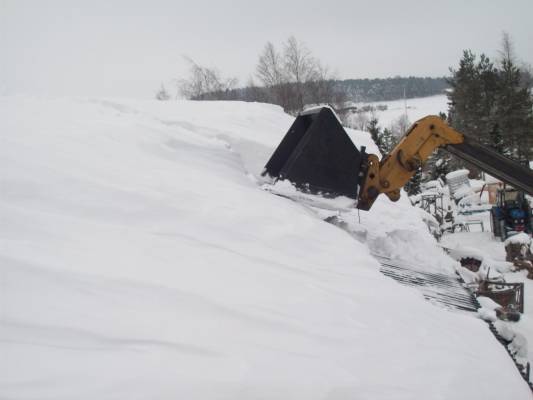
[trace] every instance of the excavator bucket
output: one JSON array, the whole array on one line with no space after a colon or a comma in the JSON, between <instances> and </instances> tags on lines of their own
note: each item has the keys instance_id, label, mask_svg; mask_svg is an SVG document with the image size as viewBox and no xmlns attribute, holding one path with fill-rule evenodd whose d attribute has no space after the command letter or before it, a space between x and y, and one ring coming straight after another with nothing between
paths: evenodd
<instances>
[{"instance_id":1,"label":"excavator bucket","mask_svg":"<svg viewBox=\"0 0 533 400\"><path fill-rule=\"evenodd\" d=\"M287 179L302 190L330 197L342 195L355 199L358 195L358 187L363 185L362 179L366 174L366 155L364 146L359 152L331 109L325 107L315 109L299 114L294 122L266 165L263 175L267 174L281 180Z\"/></svg>"}]
</instances>

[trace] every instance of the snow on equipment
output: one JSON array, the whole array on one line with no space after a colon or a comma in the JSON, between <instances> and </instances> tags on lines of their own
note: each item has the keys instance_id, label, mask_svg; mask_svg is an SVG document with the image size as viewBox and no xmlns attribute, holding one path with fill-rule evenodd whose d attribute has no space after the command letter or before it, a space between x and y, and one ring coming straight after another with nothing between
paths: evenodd
<instances>
[{"instance_id":1,"label":"snow on equipment","mask_svg":"<svg viewBox=\"0 0 533 400\"><path fill-rule=\"evenodd\" d=\"M533 196L533 171L500 154L469 139L449 126L439 116L427 116L414 123L393 150L380 160L376 155L365 153L364 147L359 151L352 142L331 109L323 107L304 112L298 116L266 165L263 173L280 180L288 180L301 190L326 196L334 196L343 195L357 200L357 209L369 210L378 196L383 193L393 201L400 199L400 190L438 147L444 147L453 154L473 164L495 177Z\"/></svg>"},{"instance_id":2,"label":"snow on equipment","mask_svg":"<svg viewBox=\"0 0 533 400\"><path fill-rule=\"evenodd\" d=\"M474 193L472 189L468 178L469 170L463 169L448 173L446 176L446 182L449 188L451 196L458 201L466 196Z\"/></svg>"},{"instance_id":3,"label":"snow on equipment","mask_svg":"<svg viewBox=\"0 0 533 400\"><path fill-rule=\"evenodd\" d=\"M286 179L296 184L300 189L333 197L341 195L356 199L357 195L358 185L362 180L365 171L360 168L366 166L366 155L364 146L359 152L348 136L334 113L328 108L319 108L302 113L297 117L278 147L275 151L266 165L263 175L267 174L282 180Z\"/></svg>"}]
</instances>

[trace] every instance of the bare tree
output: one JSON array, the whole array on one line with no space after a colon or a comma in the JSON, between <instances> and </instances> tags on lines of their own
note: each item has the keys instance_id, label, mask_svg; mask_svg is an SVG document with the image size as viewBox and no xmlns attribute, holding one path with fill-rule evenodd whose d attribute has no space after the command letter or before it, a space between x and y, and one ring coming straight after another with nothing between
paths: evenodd
<instances>
[{"instance_id":1,"label":"bare tree","mask_svg":"<svg viewBox=\"0 0 533 400\"><path fill-rule=\"evenodd\" d=\"M317 59L315 66L315 73L312 79L307 82L307 88L306 92L309 102L313 104L318 104L324 102L330 102L324 99L331 99L333 96L333 88L332 81L330 77L329 69L326 67L321 65L321 64Z\"/></svg>"},{"instance_id":2,"label":"bare tree","mask_svg":"<svg viewBox=\"0 0 533 400\"><path fill-rule=\"evenodd\" d=\"M305 88L304 83L317 80L318 71L317 70L317 62L305 45L297 41L295 37L291 36L284 45L284 69L289 82L294 83L295 89L297 109L302 110L305 104L304 99L305 93Z\"/></svg>"},{"instance_id":3,"label":"bare tree","mask_svg":"<svg viewBox=\"0 0 533 400\"><path fill-rule=\"evenodd\" d=\"M256 69L256 74L267 90L267 93L271 101L282 106L287 111L290 107L290 99L291 97L285 72L282 57L271 42L267 42L261 55L260 55Z\"/></svg>"},{"instance_id":4,"label":"bare tree","mask_svg":"<svg viewBox=\"0 0 533 400\"><path fill-rule=\"evenodd\" d=\"M332 74L327 66L323 66L318 60L315 60L315 73L312 79L304 84L306 99L305 98L306 103L317 104L327 104L335 108L342 108L343 104L347 101L347 95L345 91L339 89L336 84L336 77Z\"/></svg>"},{"instance_id":5,"label":"bare tree","mask_svg":"<svg viewBox=\"0 0 533 400\"><path fill-rule=\"evenodd\" d=\"M237 82L236 78L222 78L218 70L211 68L201 66L192 59L185 57L190 66L190 75L188 79L183 79L178 81L178 89L181 94L188 99L201 100L211 100L224 99L228 92L236 86Z\"/></svg>"},{"instance_id":6,"label":"bare tree","mask_svg":"<svg viewBox=\"0 0 533 400\"><path fill-rule=\"evenodd\" d=\"M262 53L259 58L258 64L256 70L257 76L266 87L274 87L284 83L284 78L282 61L280 55L271 42L267 42Z\"/></svg>"},{"instance_id":7,"label":"bare tree","mask_svg":"<svg viewBox=\"0 0 533 400\"><path fill-rule=\"evenodd\" d=\"M321 64L302 43L297 41L292 35L284 44L282 53L279 53L270 41L266 44L259 58L256 70L256 75L265 87L266 91L272 102L282 105L287 112L297 112L303 109L306 104L326 104L336 105L343 102L345 98L340 90L335 87L335 80L329 69Z\"/></svg>"},{"instance_id":8,"label":"bare tree","mask_svg":"<svg viewBox=\"0 0 533 400\"><path fill-rule=\"evenodd\" d=\"M306 104L328 104L334 107L342 106L347 97L346 91L339 86L335 78L328 68L320 63L302 43L297 41L293 35L283 45L283 51L279 52L271 42L267 42L260 54L256 68L255 75L263 85L263 88L251 86L240 90L240 96L244 95L248 101L253 98L257 101L267 101L280 105L289 113L301 112Z\"/></svg>"}]
</instances>

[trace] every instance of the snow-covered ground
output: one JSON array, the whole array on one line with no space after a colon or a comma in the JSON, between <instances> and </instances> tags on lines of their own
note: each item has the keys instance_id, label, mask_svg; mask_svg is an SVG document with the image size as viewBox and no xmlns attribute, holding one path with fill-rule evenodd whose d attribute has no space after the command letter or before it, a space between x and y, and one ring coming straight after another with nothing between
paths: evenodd
<instances>
[{"instance_id":1,"label":"snow-covered ground","mask_svg":"<svg viewBox=\"0 0 533 400\"><path fill-rule=\"evenodd\" d=\"M400 285L379 273L379 266L369 249L398 257L416 256L418 263L446 270L454 263L440 253L416 211L405 198L396 204L381 198L370 213L353 214L354 228L361 232L361 241L328 223L309 208L261 189L260 171L293 120L277 107L263 104L3 97L0 101L0 399L410 399L531 399L531 394L508 355L481 320L470 314L454 313L427 303L418 291ZM367 133L350 132L357 144L370 144Z\"/></svg>"},{"instance_id":2,"label":"snow-covered ground","mask_svg":"<svg viewBox=\"0 0 533 400\"><path fill-rule=\"evenodd\" d=\"M511 331L514 335L519 334L521 339L525 339L525 343L523 347L526 354L519 354L519 356L527 360L533 365L533 281L527 278L527 271L510 272L511 264L505 262L506 253L504 243L497 238L494 238L490 229L490 216L489 212L477 214L477 217L471 217L485 222L485 232L459 232L451 234L445 234L442 238L442 245L449 248L453 251L463 251L467 254L472 253L478 253L478 258L482 259L485 266L484 270L493 277L502 276L508 283L520 282L524 283L524 312L519 322L507 322L509 323L497 322L501 325L507 325L504 329ZM533 376L530 376L530 381L533 382Z\"/></svg>"}]
</instances>

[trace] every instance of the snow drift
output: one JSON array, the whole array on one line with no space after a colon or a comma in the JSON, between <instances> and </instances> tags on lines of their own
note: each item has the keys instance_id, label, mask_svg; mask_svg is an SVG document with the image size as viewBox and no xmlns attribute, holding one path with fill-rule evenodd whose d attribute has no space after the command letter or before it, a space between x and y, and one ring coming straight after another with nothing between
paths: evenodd
<instances>
[{"instance_id":1,"label":"snow drift","mask_svg":"<svg viewBox=\"0 0 533 400\"><path fill-rule=\"evenodd\" d=\"M0 398L120 399L316 399L467 398L471 399L530 398L530 393L506 353L479 318L445 311L426 302L416 290L405 288L380 274L368 247L299 204L261 190L258 173L293 120L277 107L262 104L50 99L7 97L0 99L0 220L0 279L1 295L0 328ZM417 247L412 238L424 237L427 266L436 250L418 215L405 201L395 205L382 198L363 226L370 238L383 238L382 247L399 253L402 245ZM390 245L385 241L390 232L401 232ZM351 132L362 140L369 141L367 134Z\"/></svg>"}]
</instances>

